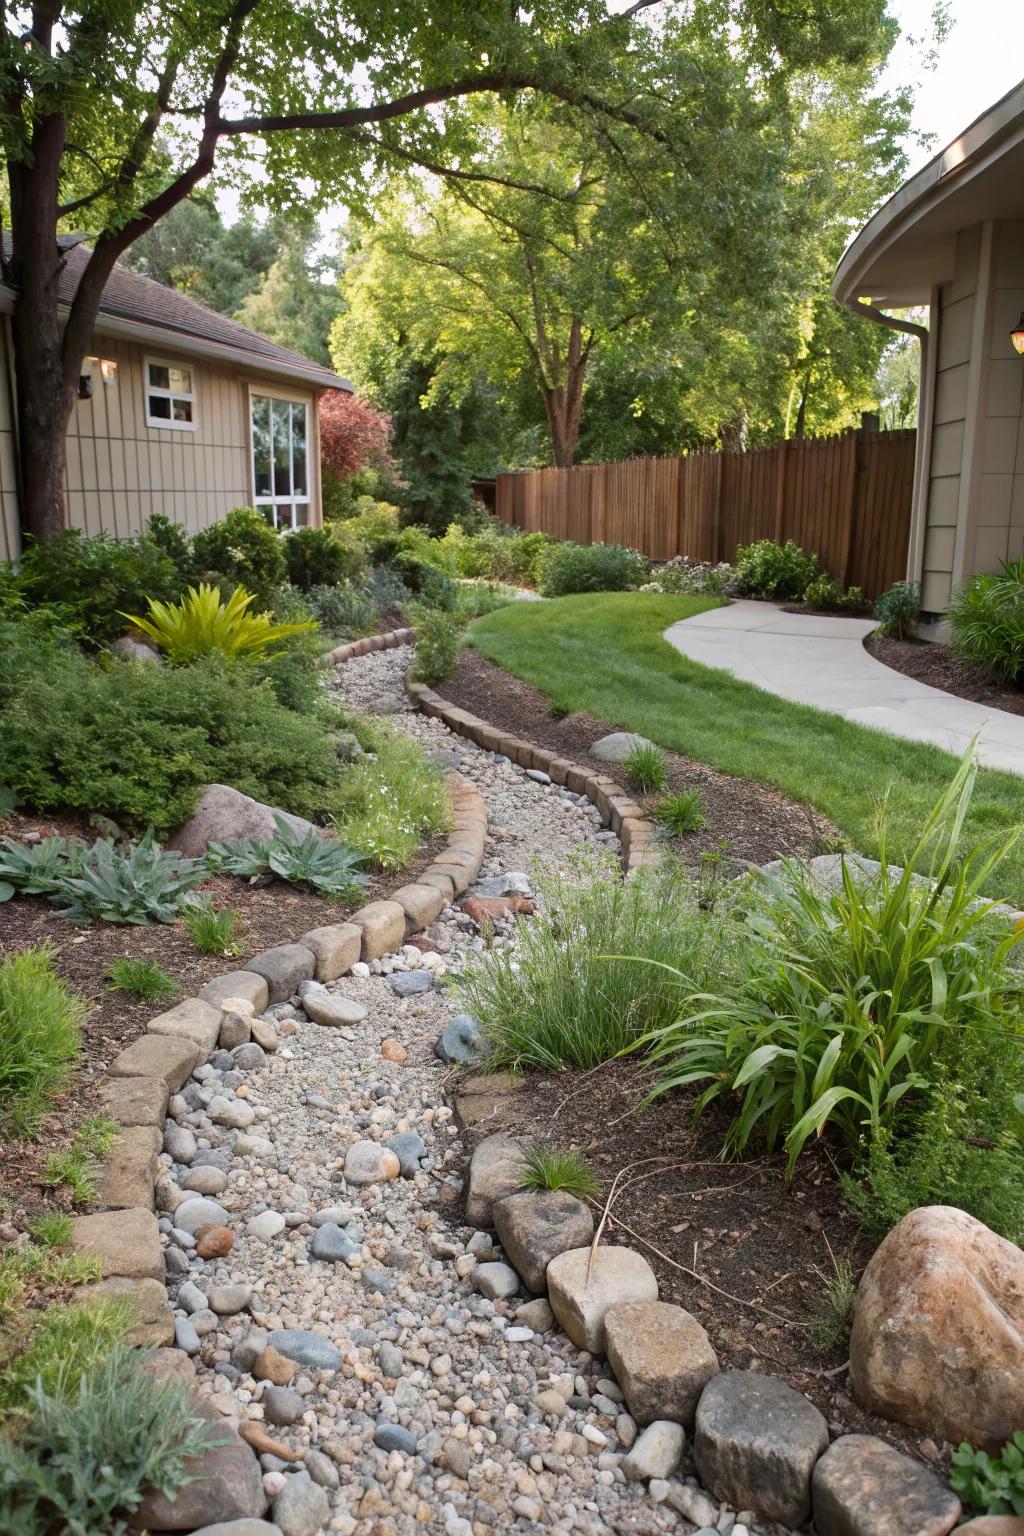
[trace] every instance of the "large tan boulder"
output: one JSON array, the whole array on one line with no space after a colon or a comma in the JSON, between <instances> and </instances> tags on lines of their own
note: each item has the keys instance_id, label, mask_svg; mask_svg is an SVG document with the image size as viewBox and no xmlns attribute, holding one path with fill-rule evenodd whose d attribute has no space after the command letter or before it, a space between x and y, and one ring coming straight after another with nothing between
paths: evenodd
<instances>
[{"instance_id":1,"label":"large tan boulder","mask_svg":"<svg viewBox=\"0 0 1024 1536\"><path fill-rule=\"evenodd\" d=\"M964 1212L954 1207L934 1206L911 1211L888 1235L870 1261L859 1286L850 1349L850 1376L854 1394L862 1405L890 1419L919 1427L934 1437L997 1449L1024 1423L1024 1252Z\"/></svg>"},{"instance_id":2,"label":"large tan boulder","mask_svg":"<svg viewBox=\"0 0 1024 1536\"><path fill-rule=\"evenodd\" d=\"M168 841L167 847L187 857L202 857L210 843L246 838L261 842L272 838L277 830L275 817L280 816L303 839L310 829L322 836L322 831L304 818L275 809L223 784L210 784L204 791L191 817L176 829Z\"/></svg>"}]
</instances>

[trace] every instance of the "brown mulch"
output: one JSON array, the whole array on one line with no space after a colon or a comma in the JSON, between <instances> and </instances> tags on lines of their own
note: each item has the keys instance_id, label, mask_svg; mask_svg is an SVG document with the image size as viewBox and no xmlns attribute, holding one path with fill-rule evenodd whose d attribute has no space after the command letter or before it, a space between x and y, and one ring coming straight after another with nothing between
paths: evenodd
<instances>
[{"instance_id":1,"label":"brown mulch","mask_svg":"<svg viewBox=\"0 0 1024 1536\"><path fill-rule=\"evenodd\" d=\"M948 645L912 638L898 639L871 634L864 641L866 650L883 664L923 683L964 699L980 703L1015 714L1024 714L1024 690L991 681L975 666L958 657Z\"/></svg>"},{"instance_id":2,"label":"brown mulch","mask_svg":"<svg viewBox=\"0 0 1024 1536\"><path fill-rule=\"evenodd\" d=\"M691 871L699 868L702 855L723 855L741 865L766 862L781 854L800 855L824 851L838 831L825 818L768 787L729 776L671 752L665 753L670 791L699 788L707 827L668 842ZM570 760L612 776L643 806L653 805L660 795L645 800L630 788L623 767L594 757L590 750L594 743L617 728L590 715L578 712L557 720L550 714L548 697L539 690L515 678L474 651L466 650L460 656L456 676L438 688L445 698L499 727L508 729L539 746L556 751Z\"/></svg>"},{"instance_id":3,"label":"brown mulch","mask_svg":"<svg viewBox=\"0 0 1024 1536\"><path fill-rule=\"evenodd\" d=\"M661 1299L679 1304L698 1318L710 1336L723 1368L754 1368L783 1377L817 1403L834 1432L875 1433L902 1449L935 1462L941 1458L933 1442L917 1431L878 1420L857 1407L847 1390L845 1341L824 1353L812 1343L809 1326L819 1313L826 1282L835 1274L834 1260L849 1259L858 1278L873 1248L845 1209L839 1188L836 1158L826 1143L818 1143L801 1157L792 1180L786 1183L784 1158L755 1149L743 1161L722 1161L720 1154L728 1113L713 1106L695 1126L692 1121L693 1094L677 1092L646 1106L642 1101L651 1081L650 1069L639 1062L611 1062L591 1071L530 1073L523 1088L509 1099L501 1130L550 1145L579 1147L602 1180L603 1191L594 1208L598 1220L617 1173L622 1173L605 1236L642 1252L657 1273Z\"/></svg>"},{"instance_id":4,"label":"brown mulch","mask_svg":"<svg viewBox=\"0 0 1024 1536\"><path fill-rule=\"evenodd\" d=\"M131 926L96 922L88 926L74 925L43 897L19 897L0 905L0 957L48 942L54 947L56 970L90 1005L82 1037L82 1059L67 1087L30 1142L0 1139L0 1190L15 1208L19 1220L60 1202L60 1196L41 1185L41 1175L49 1154L72 1140L76 1126L96 1110L95 1080L122 1049L145 1032L149 1019L195 992L214 975L244 967L245 959L279 943L291 942L314 927L343 921L353 909L411 881L436 858L446 839L439 837L423 845L414 865L390 875L370 874L358 902L333 901L280 881L257 887L227 876L211 878L198 889L211 895L217 908L231 907L241 919L236 941L239 953L229 956L199 954L182 923ZM157 1003L140 1002L111 988L105 972L120 957L156 961L180 985L180 996ZM97 831L68 818L44 820L14 813L0 823L0 836L21 837L27 832L95 837Z\"/></svg>"}]
</instances>

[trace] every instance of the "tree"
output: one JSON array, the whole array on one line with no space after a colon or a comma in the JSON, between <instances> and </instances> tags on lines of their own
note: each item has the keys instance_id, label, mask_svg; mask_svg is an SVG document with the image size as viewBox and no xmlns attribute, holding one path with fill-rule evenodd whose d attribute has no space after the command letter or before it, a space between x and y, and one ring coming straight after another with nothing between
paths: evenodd
<instances>
[{"instance_id":1,"label":"tree","mask_svg":"<svg viewBox=\"0 0 1024 1536\"><path fill-rule=\"evenodd\" d=\"M562 100L601 129L614 122L670 143L672 103L654 94L645 73L656 59L659 40L644 18L655 0L640 0L613 18L598 0L549 0L528 12L494 0L468 6L453 0L373 6L334 0L234 0L184 7L142 5L136 0L37 0L28 9L8 11L0 61L3 88L0 109L9 194L11 245L3 270L17 294L13 318L23 522L29 534L48 537L62 526L65 435L103 291L116 260L196 190L223 159L236 177L262 178L282 212L342 194L357 203L385 166L413 162L465 181L475 177L476 125L464 104L486 94L536 89ZM717 0L732 11L733 26L756 37L763 55L869 57L887 27L883 0L791 0L783 10L768 0ZM63 258L59 230L88 227L89 252L64 319L57 298Z\"/></svg>"},{"instance_id":2,"label":"tree","mask_svg":"<svg viewBox=\"0 0 1024 1536\"><path fill-rule=\"evenodd\" d=\"M328 338L332 324L341 307L341 301L331 263L323 258L312 258L310 252L312 241L309 234L293 230L285 238L274 260L258 284L240 303L234 317L243 324L276 342L318 362L329 364Z\"/></svg>"},{"instance_id":3,"label":"tree","mask_svg":"<svg viewBox=\"0 0 1024 1536\"><path fill-rule=\"evenodd\" d=\"M281 219L269 219L261 223L244 214L227 227L212 201L202 194L186 199L123 253L122 262L145 276L189 295L220 314L233 315L259 286L279 254L287 232Z\"/></svg>"},{"instance_id":4,"label":"tree","mask_svg":"<svg viewBox=\"0 0 1024 1536\"><path fill-rule=\"evenodd\" d=\"M390 452L391 425L387 415L376 410L359 396L338 389L325 391L320 400L318 412L322 463L336 478L343 481L368 468L392 471L394 467Z\"/></svg>"}]
</instances>

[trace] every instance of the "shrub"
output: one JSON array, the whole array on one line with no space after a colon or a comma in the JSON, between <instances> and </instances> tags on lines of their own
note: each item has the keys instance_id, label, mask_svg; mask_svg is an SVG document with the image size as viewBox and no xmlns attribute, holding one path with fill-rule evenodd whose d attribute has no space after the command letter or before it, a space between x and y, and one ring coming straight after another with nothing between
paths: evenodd
<instances>
[{"instance_id":1,"label":"shrub","mask_svg":"<svg viewBox=\"0 0 1024 1536\"><path fill-rule=\"evenodd\" d=\"M707 821L703 812L701 792L697 788L685 789L664 798L646 814L667 837L679 837L706 827Z\"/></svg>"},{"instance_id":2,"label":"shrub","mask_svg":"<svg viewBox=\"0 0 1024 1536\"><path fill-rule=\"evenodd\" d=\"M334 581L349 581L355 583L360 583L365 580L369 562L369 551L366 543L360 535L358 526L349 521L332 524L328 530L333 543L340 554L340 573Z\"/></svg>"},{"instance_id":3,"label":"shrub","mask_svg":"<svg viewBox=\"0 0 1024 1536\"><path fill-rule=\"evenodd\" d=\"M73 921L87 921L96 916L110 922L137 924L172 921L182 898L204 876L201 866L176 854L162 852L149 831L137 845L117 845L112 838L98 839L92 846L77 838L50 837L31 847L6 839L0 840L0 875L5 885L32 894L45 894L51 902L66 909L66 915Z\"/></svg>"},{"instance_id":4,"label":"shrub","mask_svg":"<svg viewBox=\"0 0 1024 1536\"><path fill-rule=\"evenodd\" d=\"M448 680L454 675L463 640L461 624L451 615L442 611L423 611L417 614L417 638L411 676L417 681L432 685Z\"/></svg>"},{"instance_id":5,"label":"shrub","mask_svg":"<svg viewBox=\"0 0 1024 1536\"><path fill-rule=\"evenodd\" d=\"M678 556L653 572L649 588L670 594L697 594L720 595L730 593L736 583L736 568L728 563L694 562L686 556Z\"/></svg>"},{"instance_id":6,"label":"shrub","mask_svg":"<svg viewBox=\"0 0 1024 1536\"><path fill-rule=\"evenodd\" d=\"M621 1053L647 1031L677 1018L681 994L702 987L720 968L719 946L727 942L730 927L699 908L694 886L676 861L666 860L623 881L614 858L580 856L563 875L537 874L542 910L520 926L518 952L492 950L471 965L457 986L461 1006L473 1013L492 1049L488 1060L495 1068L533 1066L552 1070L568 1064L588 1069ZM687 976L683 980L667 968L674 962Z\"/></svg>"},{"instance_id":7,"label":"shrub","mask_svg":"<svg viewBox=\"0 0 1024 1536\"><path fill-rule=\"evenodd\" d=\"M859 612L866 606L862 589L856 585L845 589L838 580L823 571L810 582L803 594L803 601L810 609L826 611L844 611Z\"/></svg>"},{"instance_id":8,"label":"shrub","mask_svg":"<svg viewBox=\"0 0 1024 1536\"><path fill-rule=\"evenodd\" d=\"M664 752L654 743L639 740L635 740L623 762L623 767L630 786L644 793L662 790L667 786L667 766Z\"/></svg>"},{"instance_id":9,"label":"shrub","mask_svg":"<svg viewBox=\"0 0 1024 1536\"><path fill-rule=\"evenodd\" d=\"M334 587L315 586L306 594L310 609L324 628L336 634L357 636L373 633L377 624L377 606L365 592L347 581ZM382 568L376 574L384 574Z\"/></svg>"},{"instance_id":10,"label":"shrub","mask_svg":"<svg viewBox=\"0 0 1024 1536\"><path fill-rule=\"evenodd\" d=\"M149 519L146 526L146 533L148 537L174 565L178 573L182 588L191 576L192 554L189 535L182 526L161 513L154 513Z\"/></svg>"},{"instance_id":11,"label":"shrub","mask_svg":"<svg viewBox=\"0 0 1024 1536\"><path fill-rule=\"evenodd\" d=\"M62 1378L49 1390L41 1381L27 1388L27 1412L16 1439L0 1438L0 1486L17 1523L10 1527L13 1536L53 1530L72 1531L78 1536L121 1536L148 1488L172 1497L193 1478L185 1463L220 1441L208 1424L195 1417L182 1382L162 1379L146 1370L132 1351L119 1343L82 1371L74 1391Z\"/></svg>"},{"instance_id":12,"label":"shrub","mask_svg":"<svg viewBox=\"0 0 1024 1536\"><path fill-rule=\"evenodd\" d=\"M80 1050L80 1029L87 1012L84 1000L70 988L54 969L52 948L45 946L13 953L0 962L0 1123L13 1135L30 1135L68 1080L70 1069Z\"/></svg>"},{"instance_id":13,"label":"shrub","mask_svg":"<svg viewBox=\"0 0 1024 1536\"><path fill-rule=\"evenodd\" d=\"M178 984L156 961L123 957L113 962L107 969L105 973L113 988L144 1002L160 1002L177 995L181 990Z\"/></svg>"},{"instance_id":14,"label":"shrub","mask_svg":"<svg viewBox=\"0 0 1024 1536\"><path fill-rule=\"evenodd\" d=\"M193 539L192 560L196 577L214 582L229 591L239 584L252 594L260 609L270 606L273 592L286 578L286 565L282 538L271 528L262 514L252 507L241 507L233 510L223 519L196 534Z\"/></svg>"},{"instance_id":15,"label":"shrub","mask_svg":"<svg viewBox=\"0 0 1024 1536\"><path fill-rule=\"evenodd\" d=\"M283 544L289 581L304 592L316 585L333 585L352 576L354 542L347 545L330 531L306 526L284 535Z\"/></svg>"},{"instance_id":16,"label":"shrub","mask_svg":"<svg viewBox=\"0 0 1024 1536\"><path fill-rule=\"evenodd\" d=\"M283 879L309 886L320 894L341 899L357 898L365 881L355 871L364 860L360 854L332 839L322 838L311 830L301 838L285 819L277 816L277 832L272 839L262 842L246 839L210 844L206 859L217 871L247 878L270 872Z\"/></svg>"},{"instance_id":17,"label":"shrub","mask_svg":"<svg viewBox=\"0 0 1024 1536\"><path fill-rule=\"evenodd\" d=\"M893 1122L904 1095L927 1089L938 1046L948 1032L999 1028L1012 1011L1006 1000L1017 990L1005 968L1006 957L1020 936L1012 932L997 946L987 931L988 904L978 901L1002 859L1020 837L1020 828L1000 846L983 845L963 854L958 845L977 768L969 752L928 820L904 872L892 871L887 864L883 831L881 873L876 881L861 879L844 863L841 889L829 891L802 865L787 862L781 877L755 870L763 896L750 915L747 952L729 990L690 995L683 1018L651 1031L642 1043L662 1072L654 1095L685 1085L706 1084L697 1103L698 1114L718 1098L736 1096L738 1103L726 1136L726 1150L741 1154L757 1130L771 1147L784 1140L790 1172L808 1140L831 1125L852 1149ZM911 872L917 863L929 868L923 880Z\"/></svg>"},{"instance_id":18,"label":"shrub","mask_svg":"<svg viewBox=\"0 0 1024 1536\"><path fill-rule=\"evenodd\" d=\"M181 918L192 942L200 953L230 956L239 953L241 947L234 939L240 927L240 918L236 911L229 909L216 909L211 898L207 893L191 897L181 908Z\"/></svg>"},{"instance_id":19,"label":"shrub","mask_svg":"<svg viewBox=\"0 0 1024 1536\"><path fill-rule=\"evenodd\" d=\"M45 543L31 543L24 554L19 581L31 604L51 607L86 643L96 646L110 642L123 632L122 610L143 605L148 598L173 599L182 589L182 575L156 539L147 536L119 541L104 534L88 537L78 530L67 529Z\"/></svg>"},{"instance_id":20,"label":"shrub","mask_svg":"<svg viewBox=\"0 0 1024 1536\"><path fill-rule=\"evenodd\" d=\"M737 589L743 594L766 599L789 600L801 599L809 584L821 573L817 557L800 549L791 539L781 546L768 538L737 549L735 560Z\"/></svg>"},{"instance_id":21,"label":"shrub","mask_svg":"<svg viewBox=\"0 0 1024 1536\"><path fill-rule=\"evenodd\" d=\"M963 1442L951 1458L950 1487L963 1503L968 1514L979 1516L1024 1516L1024 1430L1015 1432L996 1457L983 1450L976 1450L967 1442Z\"/></svg>"},{"instance_id":22,"label":"shrub","mask_svg":"<svg viewBox=\"0 0 1024 1536\"><path fill-rule=\"evenodd\" d=\"M289 637L316 629L315 619L287 624L275 623L267 613L248 613L254 597L238 585L225 601L216 587L202 583L196 588L190 588L178 603L167 604L150 600L148 619L127 613L122 615L147 636L177 665L186 665L217 652L230 660L262 658Z\"/></svg>"},{"instance_id":23,"label":"shrub","mask_svg":"<svg viewBox=\"0 0 1024 1536\"><path fill-rule=\"evenodd\" d=\"M616 545L601 544L581 545L566 540L546 545L540 556L539 591L546 597L601 591L620 591L640 585L646 578L649 570L649 562L635 551Z\"/></svg>"},{"instance_id":24,"label":"shrub","mask_svg":"<svg viewBox=\"0 0 1024 1536\"><path fill-rule=\"evenodd\" d=\"M918 583L910 581L898 581L876 599L873 611L874 618L879 621L879 633L903 639L916 623L920 613L920 588Z\"/></svg>"},{"instance_id":25,"label":"shrub","mask_svg":"<svg viewBox=\"0 0 1024 1536\"><path fill-rule=\"evenodd\" d=\"M387 502L376 500L368 495L357 498L355 516L344 520L349 536L354 536L367 549L372 563L377 564L385 562L395 554L400 543L399 508Z\"/></svg>"},{"instance_id":26,"label":"shrub","mask_svg":"<svg viewBox=\"0 0 1024 1536\"><path fill-rule=\"evenodd\" d=\"M1001 563L1001 573L977 573L955 593L950 611L953 649L963 658L977 666L990 676L1010 684L1017 684L1024 673L1024 556L1015 561Z\"/></svg>"},{"instance_id":27,"label":"shrub","mask_svg":"<svg viewBox=\"0 0 1024 1536\"><path fill-rule=\"evenodd\" d=\"M580 1199L595 1198L601 1191L600 1179L576 1149L546 1148L537 1144L530 1144L524 1150L523 1185L528 1189L538 1191L554 1191L565 1190Z\"/></svg>"},{"instance_id":28,"label":"shrub","mask_svg":"<svg viewBox=\"0 0 1024 1536\"><path fill-rule=\"evenodd\" d=\"M390 871L404 867L416 853L422 836L436 834L450 825L450 805L442 773L426 759L417 742L389 728L356 723L365 752L348 771L339 800L336 829L340 838L377 868Z\"/></svg>"},{"instance_id":29,"label":"shrub","mask_svg":"<svg viewBox=\"0 0 1024 1536\"><path fill-rule=\"evenodd\" d=\"M454 581L439 568L407 552L398 552L391 567L407 589L417 597L423 605L450 611L456 607L458 590Z\"/></svg>"}]
</instances>

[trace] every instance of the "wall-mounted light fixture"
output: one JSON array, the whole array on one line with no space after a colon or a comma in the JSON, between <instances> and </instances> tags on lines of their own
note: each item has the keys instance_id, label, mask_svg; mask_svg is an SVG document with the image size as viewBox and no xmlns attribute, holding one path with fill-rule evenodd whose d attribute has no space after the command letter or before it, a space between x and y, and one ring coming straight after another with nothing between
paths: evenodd
<instances>
[{"instance_id":1,"label":"wall-mounted light fixture","mask_svg":"<svg viewBox=\"0 0 1024 1536\"><path fill-rule=\"evenodd\" d=\"M93 394L93 380L89 373L80 374L78 386L78 398L81 400L86 400L91 398Z\"/></svg>"},{"instance_id":2,"label":"wall-mounted light fixture","mask_svg":"<svg viewBox=\"0 0 1024 1536\"><path fill-rule=\"evenodd\" d=\"M1024 355L1024 311L1021 316L1016 325L1011 331L1010 336L1011 343L1018 354Z\"/></svg>"},{"instance_id":3,"label":"wall-mounted light fixture","mask_svg":"<svg viewBox=\"0 0 1024 1536\"><path fill-rule=\"evenodd\" d=\"M104 358L100 360L100 368L102 380L105 385L111 385L117 382L118 365L116 361Z\"/></svg>"}]
</instances>

